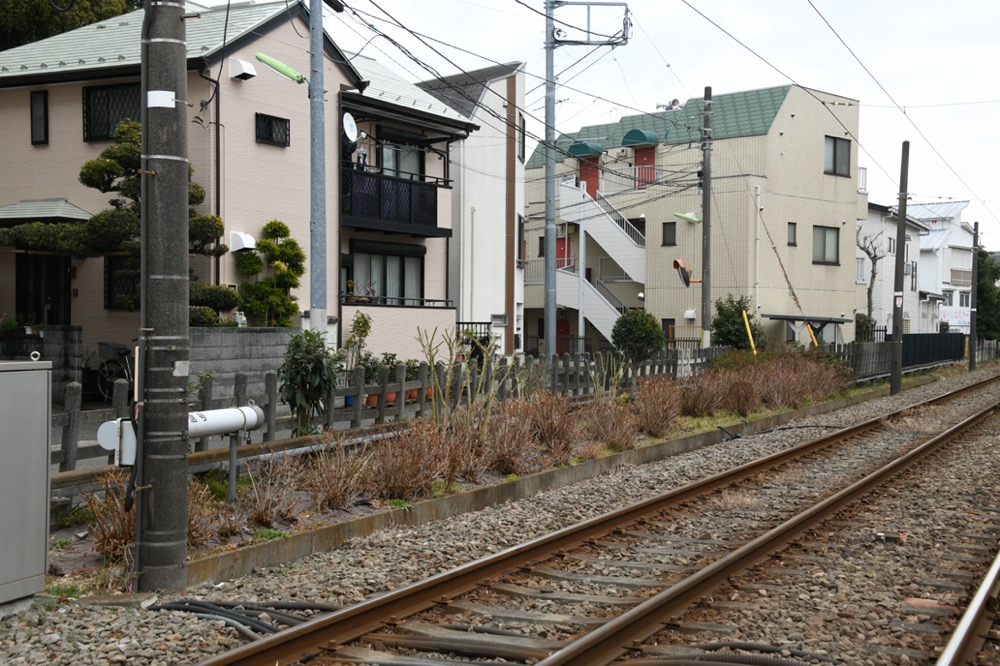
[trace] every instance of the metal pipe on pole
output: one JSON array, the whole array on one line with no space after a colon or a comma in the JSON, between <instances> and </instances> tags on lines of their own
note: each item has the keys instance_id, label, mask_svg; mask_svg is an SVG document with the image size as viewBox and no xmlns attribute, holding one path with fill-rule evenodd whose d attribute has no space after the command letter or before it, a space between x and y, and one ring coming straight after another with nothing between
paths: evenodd
<instances>
[{"instance_id":1,"label":"metal pipe on pole","mask_svg":"<svg viewBox=\"0 0 1000 666\"><path fill-rule=\"evenodd\" d=\"M143 18L141 96L142 131L141 180L141 337L145 355L140 361L142 394L136 404L141 416L141 449L136 481L138 531L135 566L139 590L180 589L186 587L188 455L186 398L189 373L189 336L187 98L185 3L179 0L168 3L148 3Z\"/></svg>"},{"instance_id":2,"label":"metal pipe on pole","mask_svg":"<svg viewBox=\"0 0 1000 666\"><path fill-rule=\"evenodd\" d=\"M712 309L710 271L711 267L711 188L712 119L712 88L706 85L704 95L703 127L702 134L703 166L702 171L702 280L702 348L707 348L711 346L711 331Z\"/></svg>"},{"instance_id":3,"label":"metal pipe on pole","mask_svg":"<svg viewBox=\"0 0 1000 666\"><path fill-rule=\"evenodd\" d=\"M901 383L902 369L903 289L905 250L905 237L907 213L908 181L909 141L903 141L902 148L899 201L897 214L896 253L893 300L893 321L890 375L890 395L896 395L902 391Z\"/></svg>"},{"instance_id":4,"label":"metal pipe on pole","mask_svg":"<svg viewBox=\"0 0 1000 666\"><path fill-rule=\"evenodd\" d=\"M555 34L553 14L555 0L545 0L546 28L545 52L546 60L545 89L545 151L544 155L545 175L544 275L544 352L546 360L551 360L556 353L556 266L555 262L556 246L555 203L556 196L555 179L555 93L554 66Z\"/></svg>"},{"instance_id":5,"label":"metal pipe on pole","mask_svg":"<svg viewBox=\"0 0 1000 666\"><path fill-rule=\"evenodd\" d=\"M974 225L974 233L972 251L972 270L970 302L969 359L969 370L973 372L976 368L977 334L976 324L977 312L978 270L978 248L979 224L977 221Z\"/></svg>"}]
</instances>

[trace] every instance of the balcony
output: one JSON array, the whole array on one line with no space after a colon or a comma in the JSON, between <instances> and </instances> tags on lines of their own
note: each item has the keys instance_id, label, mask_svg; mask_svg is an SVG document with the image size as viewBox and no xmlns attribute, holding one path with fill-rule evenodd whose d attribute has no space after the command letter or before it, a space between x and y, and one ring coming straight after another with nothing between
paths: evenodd
<instances>
[{"instance_id":1,"label":"balcony","mask_svg":"<svg viewBox=\"0 0 1000 666\"><path fill-rule=\"evenodd\" d=\"M385 175L371 168L358 170L348 163L341 168L341 226L391 233L398 233L424 237L451 237L452 229L439 226L438 213L438 196L446 182L437 180L414 180ZM414 178L431 178L414 175Z\"/></svg>"}]
</instances>

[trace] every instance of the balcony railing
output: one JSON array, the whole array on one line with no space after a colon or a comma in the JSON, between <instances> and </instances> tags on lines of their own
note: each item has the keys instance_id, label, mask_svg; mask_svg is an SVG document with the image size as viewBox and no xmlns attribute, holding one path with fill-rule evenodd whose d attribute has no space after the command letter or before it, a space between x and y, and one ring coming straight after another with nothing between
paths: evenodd
<instances>
[{"instance_id":1,"label":"balcony railing","mask_svg":"<svg viewBox=\"0 0 1000 666\"><path fill-rule=\"evenodd\" d=\"M451 230L438 228L438 186L446 184L438 179L414 175L425 180L415 180L385 175L368 167L363 170L355 169L351 163L345 163L341 171L341 221L344 226L401 233L409 233L428 236L451 236Z\"/></svg>"}]
</instances>

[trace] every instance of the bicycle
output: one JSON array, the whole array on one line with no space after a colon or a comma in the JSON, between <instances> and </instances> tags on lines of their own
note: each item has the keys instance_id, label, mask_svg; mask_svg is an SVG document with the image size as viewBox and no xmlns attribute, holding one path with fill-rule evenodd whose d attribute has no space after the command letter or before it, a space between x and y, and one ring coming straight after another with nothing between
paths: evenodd
<instances>
[{"instance_id":1,"label":"bicycle","mask_svg":"<svg viewBox=\"0 0 1000 666\"><path fill-rule=\"evenodd\" d=\"M103 360L98 369L98 388L104 400L108 401L112 399L115 381L119 379L125 379L128 383L129 403L133 391L134 379L131 356L132 351L128 346L114 342L98 342L99 355Z\"/></svg>"}]
</instances>

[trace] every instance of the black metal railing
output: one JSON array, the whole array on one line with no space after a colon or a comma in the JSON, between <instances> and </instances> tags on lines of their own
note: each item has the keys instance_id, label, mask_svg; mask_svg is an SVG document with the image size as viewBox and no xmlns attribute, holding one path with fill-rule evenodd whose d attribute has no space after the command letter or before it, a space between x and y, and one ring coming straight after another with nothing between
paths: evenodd
<instances>
[{"instance_id":1,"label":"black metal railing","mask_svg":"<svg viewBox=\"0 0 1000 666\"><path fill-rule=\"evenodd\" d=\"M439 183L435 180L413 180L385 175L376 171L351 169L349 162L341 172L341 215L356 221L410 227L436 228L437 224Z\"/></svg>"}]
</instances>

